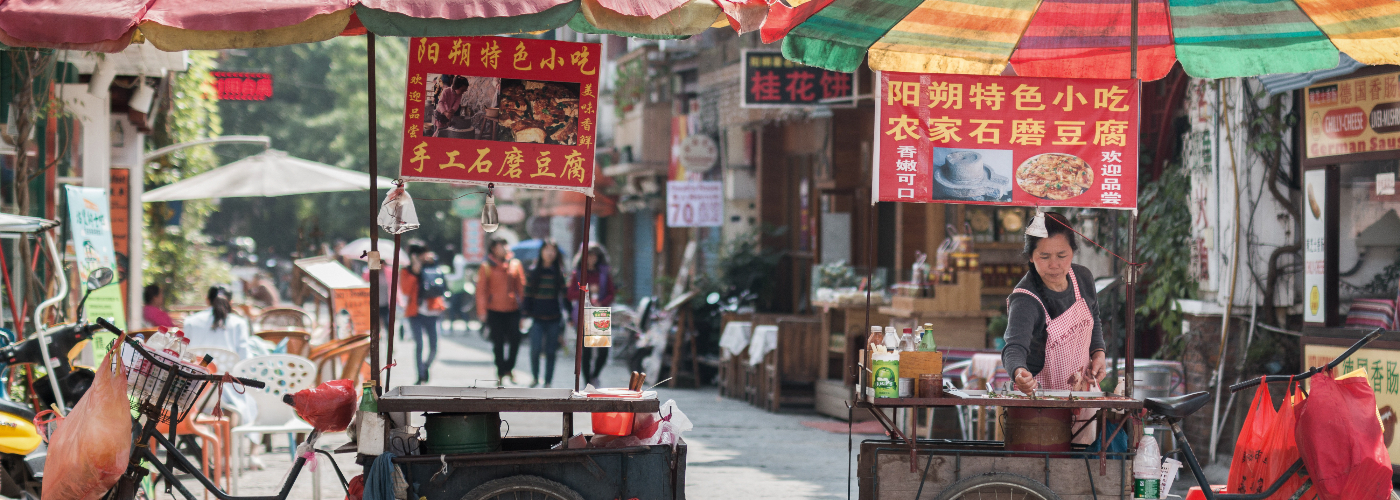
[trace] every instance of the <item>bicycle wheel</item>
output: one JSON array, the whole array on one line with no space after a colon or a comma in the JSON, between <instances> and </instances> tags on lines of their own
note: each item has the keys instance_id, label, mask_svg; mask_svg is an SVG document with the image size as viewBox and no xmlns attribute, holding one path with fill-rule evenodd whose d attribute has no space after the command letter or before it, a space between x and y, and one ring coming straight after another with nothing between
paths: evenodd
<instances>
[{"instance_id":1,"label":"bicycle wheel","mask_svg":"<svg viewBox=\"0 0 1400 500\"><path fill-rule=\"evenodd\" d=\"M1004 473L988 473L963 479L951 485L937 496L935 500L979 500L983 499L1032 500L1061 500L1058 496L1044 485L1034 480L1019 475Z\"/></svg>"},{"instance_id":2,"label":"bicycle wheel","mask_svg":"<svg viewBox=\"0 0 1400 500\"><path fill-rule=\"evenodd\" d=\"M562 484L536 476L520 475L493 480L483 484L473 489L464 496L461 500L584 500L582 496L570 488Z\"/></svg>"}]
</instances>

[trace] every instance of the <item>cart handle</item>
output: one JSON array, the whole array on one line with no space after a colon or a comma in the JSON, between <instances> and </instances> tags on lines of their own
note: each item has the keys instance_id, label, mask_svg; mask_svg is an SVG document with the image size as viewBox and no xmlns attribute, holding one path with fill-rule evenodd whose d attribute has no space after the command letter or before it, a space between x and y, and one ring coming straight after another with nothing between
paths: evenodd
<instances>
[{"instance_id":1,"label":"cart handle","mask_svg":"<svg viewBox=\"0 0 1400 500\"><path fill-rule=\"evenodd\" d=\"M1236 392L1257 385L1263 382L1286 382L1292 380L1296 381L1306 379L1325 370L1329 372L1361 348L1377 338L1384 332L1384 328L1378 327L1364 336L1339 356L1322 367L1313 367L1302 373L1295 375L1273 375L1241 382L1230 386L1229 391Z\"/></svg>"},{"instance_id":2,"label":"cart handle","mask_svg":"<svg viewBox=\"0 0 1400 500\"><path fill-rule=\"evenodd\" d=\"M199 375L186 373L180 370L176 370L169 364L151 355L143 344L128 336L126 343L149 362L162 370L170 372L180 378L210 382L224 382L224 375ZM120 337L125 333L104 318L97 318L95 323ZM261 389L266 387L265 383L257 380L238 377L232 377L237 381L247 386Z\"/></svg>"}]
</instances>

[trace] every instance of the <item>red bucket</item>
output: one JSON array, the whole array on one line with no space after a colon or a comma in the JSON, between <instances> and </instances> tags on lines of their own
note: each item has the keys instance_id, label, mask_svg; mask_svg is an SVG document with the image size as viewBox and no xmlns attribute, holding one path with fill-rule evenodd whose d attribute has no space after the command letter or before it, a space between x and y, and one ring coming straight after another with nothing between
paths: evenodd
<instances>
[{"instance_id":1,"label":"red bucket","mask_svg":"<svg viewBox=\"0 0 1400 500\"><path fill-rule=\"evenodd\" d=\"M630 412L594 412L592 416L592 429L595 434L617 436L627 436L632 434L635 414ZM589 393L587 397L622 398L637 398L641 396L641 392L622 389L602 389L597 393Z\"/></svg>"}]
</instances>

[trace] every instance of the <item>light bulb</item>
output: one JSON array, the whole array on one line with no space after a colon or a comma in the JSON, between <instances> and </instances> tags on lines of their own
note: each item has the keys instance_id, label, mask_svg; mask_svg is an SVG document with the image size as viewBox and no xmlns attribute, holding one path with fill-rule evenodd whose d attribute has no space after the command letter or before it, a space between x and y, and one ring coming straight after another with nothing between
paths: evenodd
<instances>
[{"instance_id":1,"label":"light bulb","mask_svg":"<svg viewBox=\"0 0 1400 500\"><path fill-rule=\"evenodd\" d=\"M499 220L497 210L495 203L494 196L488 193L486 198L481 217L481 222L482 228L485 232L492 233L496 231L499 227Z\"/></svg>"}]
</instances>

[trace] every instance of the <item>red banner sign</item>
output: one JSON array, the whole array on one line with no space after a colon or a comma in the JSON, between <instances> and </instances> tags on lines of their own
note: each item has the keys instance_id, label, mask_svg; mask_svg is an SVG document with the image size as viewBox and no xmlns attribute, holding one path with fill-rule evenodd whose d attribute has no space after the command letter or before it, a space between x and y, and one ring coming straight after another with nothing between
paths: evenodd
<instances>
[{"instance_id":1,"label":"red banner sign","mask_svg":"<svg viewBox=\"0 0 1400 500\"><path fill-rule=\"evenodd\" d=\"M272 75L265 73L254 73L222 72L216 71L210 73L216 80L216 86L221 100L248 100L263 101L269 99L273 96L273 84Z\"/></svg>"},{"instance_id":2,"label":"red banner sign","mask_svg":"<svg viewBox=\"0 0 1400 500\"><path fill-rule=\"evenodd\" d=\"M414 180L566 190L592 195L594 175L594 150L601 45L593 44L501 37L413 38L410 43L401 178Z\"/></svg>"},{"instance_id":3,"label":"red banner sign","mask_svg":"<svg viewBox=\"0 0 1400 500\"><path fill-rule=\"evenodd\" d=\"M874 201L931 202L1060 207L1095 207L1129 209L1137 207L1137 181L1139 84L1132 80L1030 78L879 72L874 183Z\"/></svg>"}]
</instances>

